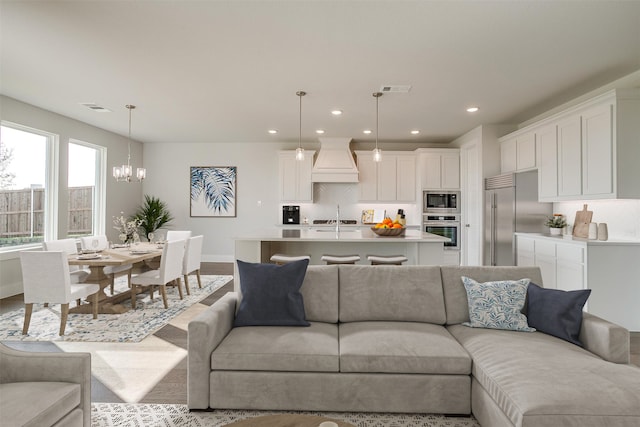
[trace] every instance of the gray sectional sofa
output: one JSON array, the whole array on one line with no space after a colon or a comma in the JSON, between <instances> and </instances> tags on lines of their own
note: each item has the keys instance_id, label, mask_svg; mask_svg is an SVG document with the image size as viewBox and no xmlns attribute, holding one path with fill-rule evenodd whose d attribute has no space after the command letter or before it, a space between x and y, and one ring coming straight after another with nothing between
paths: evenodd
<instances>
[{"instance_id":1,"label":"gray sectional sofa","mask_svg":"<svg viewBox=\"0 0 640 427\"><path fill-rule=\"evenodd\" d=\"M580 335L584 348L540 332L520 332L466 327L461 324L469 320L467 296L460 277L467 276L480 282L527 278L538 284L543 284L538 267L461 267L333 265L308 267L301 290L308 326L257 326L233 327L235 313L241 300L240 293L229 293L188 324L188 405L190 409L216 408L462 414L473 414L483 426L640 426L640 369L629 364L629 332L623 328L585 313Z\"/></svg>"}]
</instances>

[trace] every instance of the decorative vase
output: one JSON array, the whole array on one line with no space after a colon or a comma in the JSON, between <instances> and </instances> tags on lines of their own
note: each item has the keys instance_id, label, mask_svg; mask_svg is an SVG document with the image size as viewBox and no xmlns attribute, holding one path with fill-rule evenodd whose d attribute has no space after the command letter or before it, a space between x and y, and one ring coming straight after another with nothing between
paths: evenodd
<instances>
[{"instance_id":1,"label":"decorative vase","mask_svg":"<svg viewBox=\"0 0 640 427\"><path fill-rule=\"evenodd\" d=\"M562 228L550 228L549 230L551 235L560 235L562 231Z\"/></svg>"}]
</instances>

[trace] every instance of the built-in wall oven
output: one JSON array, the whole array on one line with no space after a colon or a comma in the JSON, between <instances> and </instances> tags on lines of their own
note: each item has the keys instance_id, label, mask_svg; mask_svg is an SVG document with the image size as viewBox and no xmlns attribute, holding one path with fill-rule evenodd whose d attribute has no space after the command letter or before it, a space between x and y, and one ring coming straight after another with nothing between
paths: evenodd
<instances>
[{"instance_id":1,"label":"built-in wall oven","mask_svg":"<svg viewBox=\"0 0 640 427\"><path fill-rule=\"evenodd\" d=\"M441 236L450 238L451 242L444 242L444 250L460 250L460 215L423 214L423 231Z\"/></svg>"}]
</instances>

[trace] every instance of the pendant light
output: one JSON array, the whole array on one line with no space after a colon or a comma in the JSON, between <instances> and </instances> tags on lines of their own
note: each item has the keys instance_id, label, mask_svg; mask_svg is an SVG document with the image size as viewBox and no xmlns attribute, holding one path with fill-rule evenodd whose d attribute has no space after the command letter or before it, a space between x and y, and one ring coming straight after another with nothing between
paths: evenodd
<instances>
[{"instance_id":1,"label":"pendant light","mask_svg":"<svg viewBox=\"0 0 640 427\"><path fill-rule=\"evenodd\" d=\"M383 95L383 93L381 92L374 92L372 96L376 98L376 143L375 148L373 151L373 161L378 162L382 161L382 154L381 149L378 148L378 120L379 116L378 101L379 97Z\"/></svg>"},{"instance_id":2,"label":"pendant light","mask_svg":"<svg viewBox=\"0 0 640 427\"><path fill-rule=\"evenodd\" d=\"M296 94L299 98L299 142L298 147L296 150L296 160L303 161L305 157L304 150L301 146L301 139L302 117L302 97L306 95L306 92L302 91L297 91Z\"/></svg>"},{"instance_id":3,"label":"pendant light","mask_svg":"<svg viewBox=\"0 0 640 427\"><path fill-rule=\"evenodd\" d=\"M137 107L133 105L128 104L124 106L129 110L128 137L128 152L127 163L126 165L118 166L113 167L113 177L119 182L123 181L130 182L133 174L133 169L130 163L130 159L131 155L130 151L131 139L131 111ZM139 182L146 178L146 168L137 168L136 173L136 177Z\"/></svg>"}]
</instances>

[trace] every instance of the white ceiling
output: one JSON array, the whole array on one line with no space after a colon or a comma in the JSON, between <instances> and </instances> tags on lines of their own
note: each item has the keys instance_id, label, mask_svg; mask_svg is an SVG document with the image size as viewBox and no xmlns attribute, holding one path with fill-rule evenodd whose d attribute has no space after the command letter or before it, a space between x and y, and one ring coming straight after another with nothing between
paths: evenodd
<instances>
[{"instance_id":1,"label":"white ceiling","mask_svg":"<svg viewBox=\"0 0 640 427\"><path fill-rule=\"evenodd\" d=\"M412 85L409 94L386 94L380 99L379 142L412 141L423 143L447 142L481 124L517 123L614 80L640 70L640 1L111 1L1 1L1 94L126 136L127 130L127 104L134 104L132 138L145 142L215 142L298 141L299 122L297 89L309 93L302 100L302 137L307 143L318 141L314 129L323 128L326 136L352 137L357 141L375 141L375 134L363 136L362 129L375 127L375 100L371 95L383 85ZM89 101L111 109L113 113L95 113L80 104ZM339 119L330 115L331 108L345 111ZM472 104L481 107L474 115L464 110ZM266 134L271 127L279 130L277 136ZM422 131L417 137L408 134L413 128Z\"/></svg>"}]
</instances>

